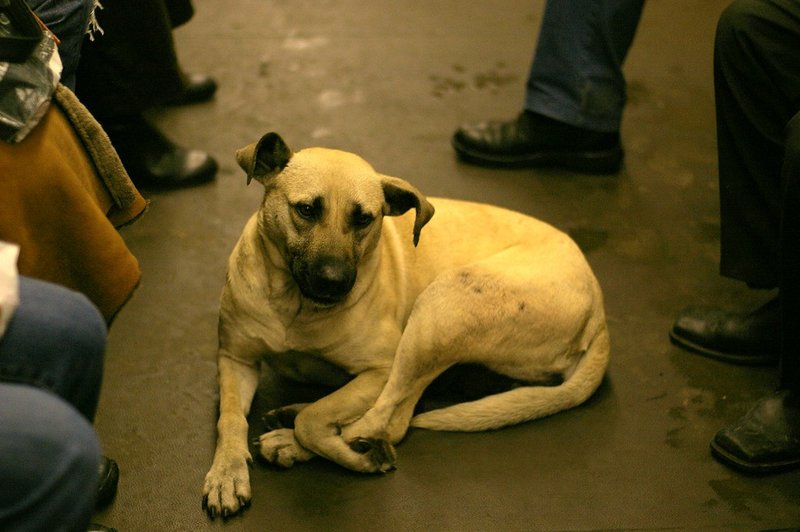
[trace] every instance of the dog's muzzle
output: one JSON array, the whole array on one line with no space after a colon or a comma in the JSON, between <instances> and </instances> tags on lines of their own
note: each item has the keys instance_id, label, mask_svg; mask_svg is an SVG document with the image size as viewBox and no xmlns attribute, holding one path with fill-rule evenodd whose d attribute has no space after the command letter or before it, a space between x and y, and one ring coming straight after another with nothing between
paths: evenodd
<instances>
[{"instance_id":1,"label":"dog's muzzle","mask_svg":"<svg viewBox=\"0 0 800 532\"><path fill-rule=\"evenodd\" d=\"M292 268L294 278L303 296L315 302L323 304L333 304L342 301L354 286L356 278L356 268L348 262L340 259L332 258L322 258L310 263L296 262L296 266Z\"/></svg>"}]
</instances>

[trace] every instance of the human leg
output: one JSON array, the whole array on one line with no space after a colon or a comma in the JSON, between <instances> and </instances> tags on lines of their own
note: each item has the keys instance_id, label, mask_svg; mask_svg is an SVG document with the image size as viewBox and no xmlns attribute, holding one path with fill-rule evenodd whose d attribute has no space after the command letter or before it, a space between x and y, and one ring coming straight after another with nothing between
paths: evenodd
<instances>
[{"instance_id":1,"label":"human leg","mask_svg":"<svg viewBox=\"0 0 800 532\"><path fill-rule=\"evenodd\" d=\"M783 169L784 181L784 202L781 238L781 266L780 287L782 311L782 354L780 362L781 378L780 388L792 390L796 394L800 394L800 238L800 112L797 113L787 127L787 146Z\"/></svg>"},{"instance_id":2,"label":"human leg","mask_svg":"<svg viewBox=\"0 0 800 532\"><path fill-rule=\"evenodd\" d=\"M739 421L717 433L711 444L712 454L725 463L746 472L767 473L780 471L800 465L800 332L798 328L800 312L800 113L797 113L786 128L786 150L782 173L781 202L782 208L781 227L779 240L781 321L780 382L778 391L762 399Z\"/></svg>"},{"instance_id":3,"label":"human leg","mask_svg":"<svg viewBox=\"0 0 800 532\"><path fill-rule=\"evenodd\" d=\"M595 131L618 132L626 99L626 83L622 70L622 66L638 26L644 2L640 0L585 0L578 2L548 1L546 7L535 53L526 87L525 108L563 123Z\"/></svg>"},{"instance_id":4,"label":"human leg","mask_svg":"<svg viewBox=\"0 0 800 532\"><path fill-rule=\"evenodd\" d=\"M452 143L459 156L469 162L502 166L556 166L568 169L596 173L610 173L618 170L623 156L619 135L620 124L625 101L625 81L622 72L622 64L633 39L643 7L643 0L586 0L579 2L547 2L536 49L528 80L524 110L516 119L509 121L486 121L464 125L455 132Z\"/></svg>"},{"instance_id":5,"label":"human leg","mask_svg":"<svg viewBox=\"0 0 800 532\"><path fill-rule=\"evenodd\" d=\"M93 420L98 401L102 377L107 331L103 316L85 296L57 285L25 277L20 277L20 303L0 341L0 383L16 383L47 390L60 396L75 408L89 421ZM85 486L96 486L97 504L107 504L115 496L119 473L117 463L103 456L94 466L94 480Z\"/></svg>"},{"instance_id":6,"label":"human leg","mask_svg":"<svg viewBox=\"0 0 800 532\"><path fill-rule=\"evenodd\" d=\"M720 17L715 44L715 90L720 187L721 233L721 275L746 282L749 286L771 288L778 286L779 258L779 234L782 189L780 184L785 145L785 128L800 106L800 53L800 6L790 0L741 0L731 4Z\"/></svg>"},{"instance_id":7,"label":"human leg","mask_svg":"<svg viewBox=\"0 0 800 532\"><path fill-rule=\"evenodd\" d=\"M86 418L64 401L52 393L27 385L0 383L0 426L0 528L4 530L56 530L85 531L94 509L96 492L92 488L97 480L97 465L100 459L99 445L94 431Z\"/></svg>"},{"instance_id":8,"label":"human leg","mask_svg":"<svg viewBox=\"0 0 800 532\"><path fill-rule=\"evenodd\" d=\"M31 8L42 21L58 38L60 42L58 49L62 64L61 83L75 91L75 78L83 41L87 31L90 17L95 4L95 0L26 0L26 4Z\"/></svg>"},{"instance_id":9,"label":"human leg","mask_svg":"<svg viewBox=\"0 0 800 532\"><path fill-rule=\"evenodd\" d=\"M788 161L786 125L800 106L800 58L795 52L800 46L800 8L797 3L785 0L740 0L731 4L720 17L715 44L715 90L717 113L721 224L721 275L743 281L753 288L773 288L778 286L780 266L780 221L783 208L782 161ZM779 355L780 303L775 300L754 311L722 311L716 308L698 307L689 308L680 315L669 335L679 345L707 355L748 364L773 363Z\"/></svg>"},{"instance_id":10,"label":"human leg","mask_svg":"<svg viewBox=\"0 0 800 532\"><path fill-rule=\"evenodd\" d=\"M217 164L207 153L183 148L170 140L144 118L143 113L151 107L181 101L186 104L187 83L193 86L190 102L211 98L217 85L207 79L198 81L182 72L179 66L172 33L173 24L185 22L191 15L191 3L186 0L118 0L104 4L104 9L97 12L98 22L104 33L84 43L83 56L78 69L77 94L107 132L123 163L136 184L142 186L180 187L211 181L217 173Z\"/></svg>"},{"instance_id":11,"label":"human leg","mask_svg":"<svg viewBox=\"0 0 800 532\"><path fill-rule=\"evenodd\" d=\"M22 277L20 281L20 304L8 325L6 332L0 339L0 381L23 383L52 391L71 403L89 420L93 420L99 395L107 333L105 323L99 311L81 294L53 284L33 279Z\"/></svg>"},{"instance_id":12,"label":"human leg","mask_svg":"<svg viewBox=\"0 0 800 532\"><path fill-rule=\"evenodd\" d=\"M712 440L711 447L713 454L724 463L746 472L767 473L780 471L800 465L800 331L798 327L798 317L800 313L800 112L787 127L787 154L784 161L783 209L780 240L780 310L781 317L780 384L777 392L761 399L736 423L719 431Z\"/></svg>"}]
</instances>

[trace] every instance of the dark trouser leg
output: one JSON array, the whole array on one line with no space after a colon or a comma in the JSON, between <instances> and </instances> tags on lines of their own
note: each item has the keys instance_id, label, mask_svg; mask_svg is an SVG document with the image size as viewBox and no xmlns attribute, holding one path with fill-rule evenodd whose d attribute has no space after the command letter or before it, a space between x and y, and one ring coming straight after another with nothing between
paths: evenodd
<instances>
[{"instance_id":1,"label":"dark trouser leg","mask_svg":"<svg viewBox=\"0 0 800 532\"><path fill-rule=\"evenodd\" d=\"M784 148L784 128L800 106L800 21L800 5L789 0L740 0L730 5L720 18L715 45L715 86L719 164L721 220L721 275L744 281L753 287L772 288L778 286L781 195L780 179Z\"/></svg>"},{"instance_id":2,"label":"dark trouser leg","mask_svg":"<svg viewBox=\"0 0 800 532\"><path fill-rule=\"evenodd\" d=\"M780 363L781 373L781 388L792 390L796 394L800 394L800 112L787 125L786 146L786 153L783 170L784 188L783 215L781 237L781 267L780 286L783 327L781 357Z\"/></svg>"},{"instance_id":3,"label":"dark trouser leg","mask_svg":"<svg viewBox=\"0 0 800 532\"><path fill-rule=\"evenodd\" d=\"M781 180L781 166L784 159L786 125L800 107L800 4L789 0L737 0L726 9L720 18L715 41L715 90L717 113L721 227L721 256L720 267L722 275L743 281L753 288L777 288L779 283L781 213L783 209L783 188ZM691 307L681 313L670 334L677 344L705 355L735 363L758 364L775 362L779 355L780 304L775 300L752 312L733 312L712 308Z\"/></svg>"},{"instance_id":4,"label":"dark trouser leg","mask_svg":"<svg viewBox=\"0 0 800 532\"><path fill-rule=\"evenodd\" d=\"M796 52L800 43L800 4L786 0L739 0L728 9L721 19L716 46L716 61L722 224L722 273L757 286L780 286L780 346L781 390L757 402L738 422L720 431L711 443L712 453L722 461L743 471L763 473L779 471L800 465L800 334L797 330L797 318L800 307L800 171L800 57Z\"/></svg>"},{"instance_id":5,"label":"dark trouser leg","mask_svg":"<svg viewBox=\"0 0 800 532\"><path fill-rule=\"evenodd\" d=\"M172 33L173 26L171 12L163 0L115 0L103 3L103 9L96 12L98 22L104 33L95 35L93 40L86 40L83 49L83 57L78 68L77 93L83 102L102 124L109 117L138 114L151 107L176 97L183 89Z\"/></svg>"},{"instance_id":6,"label":"dark trouser leg","mask_svg":"<svg viewBox=\"0 0 800 532\"><path fill-rule=\"evenodd\" d=\"M216 83L207 78L189 83L179 67L172 32L174 26L187 21L193 12L190 0L115 0L103 3L104 9L97 12L98 23L105 33L84 43L83 58L78 68L77 94L107 132L126 169L137 186L173 188L195 185L212 180L217 172L217 163L206 152L186 149L171 140L145 119L143 113L151 107L178 102L189 103L208 100L215 93Z\"/></svg>"}]
</instances>

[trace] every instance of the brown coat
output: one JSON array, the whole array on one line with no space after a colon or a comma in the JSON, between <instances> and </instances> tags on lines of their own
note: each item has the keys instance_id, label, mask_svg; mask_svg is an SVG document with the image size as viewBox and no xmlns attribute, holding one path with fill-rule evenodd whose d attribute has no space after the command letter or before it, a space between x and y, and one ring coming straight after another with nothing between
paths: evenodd
<instances>
[{"instance_id":1,"label":"brown coat","mask_svg":"<svg viewBox=\"0 0 800 532\"><path fill-rule=\"evenodd\" d=\"M109 322L130 296L140 280L139 265L116 229L132 221L145 211L147 204L130 180L103 130L69 90L60 85L54 101L38 126L19 144L0 143L0 239L20 245L19 274L56 283L84 293L94 302Z\"/></svg>"}]
</instances>

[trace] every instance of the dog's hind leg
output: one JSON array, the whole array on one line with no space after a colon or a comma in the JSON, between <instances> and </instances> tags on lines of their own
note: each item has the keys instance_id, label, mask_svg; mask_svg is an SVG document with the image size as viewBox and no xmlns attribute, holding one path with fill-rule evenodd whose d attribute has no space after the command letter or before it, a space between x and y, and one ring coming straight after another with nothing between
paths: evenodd
<instances>
[{"instance_id":1,"label":"dog's hind leg","mask_svg":"<svg viewBox=\"0 0 800 532\"><path fill-rule=\"evenodd\" d=\"M513 248L487 260L443 273L418 297L399 344L387 384L371 409L360 419L343 429L345 440L361 438L368 439L387 433L394 440L401 438L409 426L414 406L427 386L446 369L457 363L476 363L515 380L532 383L555 375L568 378L590 345L592 363L579 365L588 372L586 390L572 391L581 379L567 386L554 387L568 397L562 402L560 396L554 397L548 411L554 412L580 402L602 377L608 352L606 336L594 332L602 321L602 311L590 277L579 271L575 280L561 281L561 274L536 268L536 261L522 260ZM477 414L467 407L455 430L475 430L481 420L471 418ZM498 416L497 426L511 423L515 417ZM546 387L542 387L544 396L552 396ZM537 417L535 411L527 419ZM524 403L517 408L530 407Z\"/></svg>"},{"instance_id":2,"label":"dog's hind leg","mask_svg":"<svg viewBox=\"0 0 800 532\"><path fill-rule=\"evenodd\" d=\"M486 301L470 301L470 295L474 300L476 295L464 281L467 275L465 271L452 271L441 275L418 297L397 348L387 383L373 406L359 419L343 428L343 437L349 441L361 439L370 442L382 437L393 443L399 442L405 435L418 400L430 383L451 366L459 362L468 362L470 353L485 342L487 321L485 315ZM480 299L495 298L488 289Z\"/></svg>"}]
</instances>

